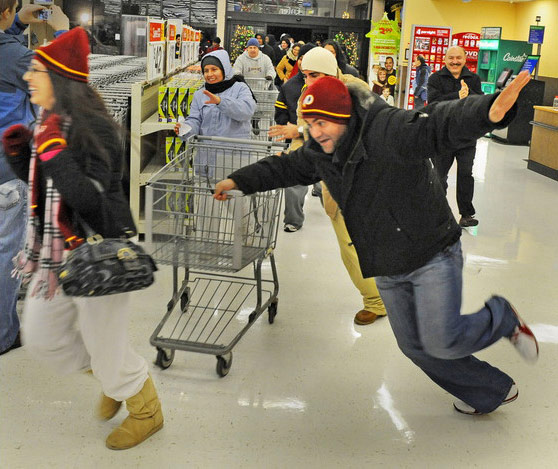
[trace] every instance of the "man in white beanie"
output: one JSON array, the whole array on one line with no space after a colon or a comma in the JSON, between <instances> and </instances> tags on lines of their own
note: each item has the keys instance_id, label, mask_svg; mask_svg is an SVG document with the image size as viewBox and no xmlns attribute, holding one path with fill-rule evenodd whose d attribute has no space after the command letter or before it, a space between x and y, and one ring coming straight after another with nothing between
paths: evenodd
<instances>
[{"instance_id":1,"label":"man in white beanie","mask_svg":"<svg viewBox=\"0 0 558 469\"><path fill-rule=\"evenodd\" d=\"M372 324L379 317L386 316L386 310L377 288L374 278L363 278L357 254L346 228L344 219L335 200L331 196L326 186L322 181L322 195L325 211L330 218L339 243L341 257L353 283L362 295L364 307L356 313L354 320L357 325L365 325ZM306 87L310 86L320 78L326 76L334 76L346 84L351 83L369 92L370 88L367 83L349 74L342 74L338 67L335 56L325 48L315 47L306 53L302 59L300 68L305 77ZM297 111L298 120L296 125L290 123L284 126L273 126L269 133L270 136L278 136L292 140L289 150L293 151L300 147L308 137L305 121L302 117L300 99Z\"/></svg>"}]
</instances>

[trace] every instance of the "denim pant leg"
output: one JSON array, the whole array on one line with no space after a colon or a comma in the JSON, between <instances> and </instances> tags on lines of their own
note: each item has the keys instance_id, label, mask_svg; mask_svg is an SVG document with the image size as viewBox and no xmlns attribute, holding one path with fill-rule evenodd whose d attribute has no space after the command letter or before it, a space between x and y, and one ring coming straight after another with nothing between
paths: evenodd
<instances>
[{"instance_id":1,"label":"denim pant leg","mask_svg":"<svg viewBox=\"0 0 558 469\"><path fill-rule=\"evenodd\" d=\"M489 412L498 407L505 398L513 382L508 375L471 355L505 336L510 336L517 322L506 301L498 297L491 298L480 311L471 315L460 315L462 280L461 276L462 262L460 243L458 242L437 255L424 266L408 274L389 277L377 277L376 282L385 305L391 325L401 350L435 382L444 389L481 412Z\"/></svg>"},{"instance_id":2,"label":"denim pant leg","mask_svg":"<svg viewBox=\"0 0 558 469\"><path fill-rule=\"evenodd\" d=\"M296 186L285 188L285 201L284 220L284 224L291 224L298 228L302 228L304 221L304 217L303 208L306 194L308 190L307 186L298 185Z\"/></svg>"},{"instance_id":3,"label":"denim pant leg","mask_svg":"<svg viewBox=\"0 0 558 469\"><path fill-rule=\"evenodd\" d=\"M16 306L20 284L18 279L12 278L11 273L14 267L12 260L22 248L25 236L27 188L25 184L17 178L0 185L0 352L7 350L14 343L20 327Z\"/></svg>"}]
</instances>

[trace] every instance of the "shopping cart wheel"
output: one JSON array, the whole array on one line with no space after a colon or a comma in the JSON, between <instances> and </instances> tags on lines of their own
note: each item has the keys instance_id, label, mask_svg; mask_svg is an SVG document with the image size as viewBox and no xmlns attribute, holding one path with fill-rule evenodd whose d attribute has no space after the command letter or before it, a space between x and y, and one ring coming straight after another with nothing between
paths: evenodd
<instances>
[{"instance_id":1,"label":"shopping cart wheel","mask_svg":"<svg viewBox=\"0 0 558 469\"><path fill-rule=\"evenodd\" d=\"M257 316L257 312L255 311L253 311L249 316L249 323L251 323L255 320Z\"/></svg>"},{"instance_id":2,"label":"shopping cart wheel","mask_svg":"<svg viewBox=\"0 0 558 469\"><path fill-rule=\"evenodd\" d=\"M188 287L182 294L180 298L181 311L184 312L189 300L190 289Z\"/></svg>"},{"instance_id":3,"label":"shopping cart wheel","mask_svg":"<svg viewBox=\"0 0 558 469\"><path fill-rule=\"evenodd\" d=\"M217 361L216 370L217 374L221 377L225 377L228 373L232 364L232 352L229 352L227 355L223 356L217 356Z\"/></svg>"},{"instance_id":4,"label":"shopping cart wheel","mask_svg":"<svg viewBox=\"0 0 558 469\"><path fill-rule=\"evenodd\" d=\"M167 369L172 363L174 359L175 353L175 349L168 349L168 351L164 349L157 347L157 355L155 363L158 366L162 369Z\"/></svg>"},{"instance_id":5,"label":"shopping cart wheel","mask_svg":"<svg viewBox=\"0 0 558 469\"><path fill-rule=\"evenodd\" d=\"M269 305L268 310L268 320L269 324L273 324L274 322L275 316L277 315L278 299L276 299Z\"/></svg>"}]
</instances>

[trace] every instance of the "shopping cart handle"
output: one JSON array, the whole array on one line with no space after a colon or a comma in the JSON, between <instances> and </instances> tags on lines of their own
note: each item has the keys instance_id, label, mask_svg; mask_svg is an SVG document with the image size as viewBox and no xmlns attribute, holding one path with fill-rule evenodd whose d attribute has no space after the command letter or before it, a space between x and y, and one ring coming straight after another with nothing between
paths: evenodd
<instances>
[{"instance_id":1,"label":"shopping cart handle","mask_svg":"<svg viewBox=\"0 0 558 469\"><path fill-rule=\"evenodd\" d=\"M237 197L243 197L244 195L244 193L242 191L236 189L225 191L222 192L228 196L228 198Z\"/></svg>"}]
</instances>

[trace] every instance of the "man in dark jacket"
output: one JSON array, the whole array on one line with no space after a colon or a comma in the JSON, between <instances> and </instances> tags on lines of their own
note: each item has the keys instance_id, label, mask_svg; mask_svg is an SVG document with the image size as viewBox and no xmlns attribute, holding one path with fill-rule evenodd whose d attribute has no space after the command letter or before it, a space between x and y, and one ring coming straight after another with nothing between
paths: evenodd
<instances>
[{"instance_id":1,"label":"man in dark jacket","mask_svg":"<svg viewBox=\"0 0 558 469\"><path fill-rule=\"evenodd\" d=\"M274 66L276 66L275 56L275 52L273 48L269 45L264 42L264 38L262 34L259 33L255 35L255 37L259 43L259 47L261 52L269 57Z\"/></svg>"},{"instance_id":2,"label":"man in dark jacket","mask_svg":"<svg viewBox=\"0 0 558 469\"><path fill-rule=\"evenodd\" d=\"M466 52L461 46L453 46L448 49L445 58L445 66L439 71L431 75L428 81L428 103L453 100L463 99L470 95L482 95L480 76L469 71L465 65L466 61ZM476 149L476 139L472 139L462 148L457 149L452 152L437 155L434 161L441 181L445 191L447 192L447 177L454 160L457 159L457 203L461 218L459 222L461 227L478 226L478 220L474 218L475 210L473 205L474 181L472 171Z\"/></svg>"},{"instance_id":3,"label":"man in dark jacket","mask_svg":"<svg viewBox=\"0 0 558 469\"><path fill-rule=\"evenodd\" d=\"M320 78L303 93L301 110L311 136L302 148L281 157L272 156L236 171L216 185L214 197L218 200L226 199L225 191L238 188L246 194L299 184L310 184L322 179L343 212L346 225L358 255L363 277L375 277L399 346L404 353L440 386L458 398L454 405L459 412L476 415L489 412L516 399L518 392L512 377L471 355L506 336L525 359L535 361L539 354L535 337L506 299L493 295L476 314L461 315L462 259L460 240L461 231L454 218L428 156L444 151L450 151L495 128L507 126L515 114L514 104L520 91L529 81L529 73L523 72L499 95L477 96L462 100L432 105L428 114L397 109L374 97L371 92L349 88L333 77Z\"/></svg>"},{"instance_id":4,"label":"man in dark jacket","mask_svg":"<svg viewBox=\"0 0 558 469\"><path fill-rule=\"evenodd\" d=\"M10 125L19 124L29 125L36 119L27 85L23 79L34 54L26 46L26 38L22 34L29 23L40 23L44 21L37 18L37 12L45 8L40 5L25 5L16 15L17 0L0 0L0 137ZM19 323L16 307L20 282L11 276L13 265L12 259L21 248L25 235L27 186L17 178L10 168L0 144L0 355L20 346ZM68 29L67 18L57 6L52 6L53 12L49 23L56 30Z\"/></svg>"}]
</instances>

